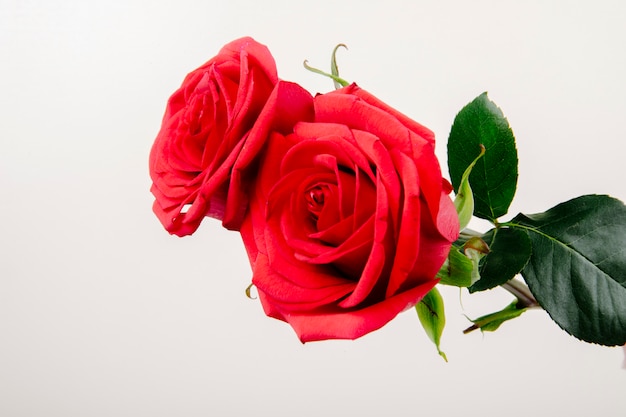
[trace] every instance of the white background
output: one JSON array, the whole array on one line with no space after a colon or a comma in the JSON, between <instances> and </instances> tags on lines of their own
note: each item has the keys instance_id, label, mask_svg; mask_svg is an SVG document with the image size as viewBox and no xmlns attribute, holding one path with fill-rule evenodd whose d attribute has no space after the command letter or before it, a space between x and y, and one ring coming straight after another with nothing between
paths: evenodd
<instances>
[{"instance_id":1,"label":"white background","mask_svg":"<svg viewBox=\"0 0 626 417\"><path fill-rule=\"evenodd\" d=\"M94 2L47 0L0 0L0 416L416 416L623 416L626 411L626 371L622 370L623 350L581 343L563 332L541 311L529 312L494 333L461 335L468 323L463 314L475 317L507 305L511 298L500 289L473 297L463 293L461 308L458 290L443 288L449 319L442 346L451 362L441 360L410 310L380 330L358 340L301 344L287 324L265 317L258 301L244 297L251 274L239 236L209 218L192 238L169 237L151 212L147 159L169 95L179 86L185 74L215 55L223 44L247 34L270 47L282 79L298 82L314 93L332 90L330 81L302 69L302 60L326 69L333 46L343 41L350 48L339 52L340 73L437 132L439 156L445 168L445 141L456 111L484 90L502 107L516 133L520 164L519 189L510 214L540 212L562 201L587 193L607 193L626 200L624 177L626 94L626 1L369 1L137 0Z\"/></svg>"}]
</instances>

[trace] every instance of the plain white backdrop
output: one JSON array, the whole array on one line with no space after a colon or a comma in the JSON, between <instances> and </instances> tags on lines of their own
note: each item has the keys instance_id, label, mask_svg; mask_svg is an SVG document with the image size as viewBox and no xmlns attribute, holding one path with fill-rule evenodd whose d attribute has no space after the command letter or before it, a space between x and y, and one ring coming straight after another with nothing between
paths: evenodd
<instances>
[{"instance_id":1,"label":"plain white backdrop","mask_svg":"<svg viewBox=\"0 0 626 417\"><path fill-rule=\"evenodd\" d=\"M338 52L341 74L436 131L442 167L446 164L445 140L456 111L485 90L502 108L516 133L520 164L518 192L509 214L541 212L556 204L585 193L608 193L625 201L626 3L622 1L310 1L195 0L157 1L0 0L0 339L0 416L273 416L278 417L393 416L623 416L626 409L626 379L622 350L581 343L563 332L542 311L530 311L494 333L462 335L467 320L505 306L512 299L499 288L477 296L443 288L449 320L442 346L451 362L443 363L410 310L380 330L355 341L333 341L301 345L288 325L264 316L259 302L243 295L251 277L245 252L237 234L222 229L220 223L208 218L194 236L181 239L167 235L151 211L147 159L169 95L179 86L185 74L215 55L223 44L247 34L270 47L282 79L298 82L313 93L332 90L332 82L303 69L302 60L326 69L333 46L345 42L350 50Z\"/></svg>"}]
</instances>

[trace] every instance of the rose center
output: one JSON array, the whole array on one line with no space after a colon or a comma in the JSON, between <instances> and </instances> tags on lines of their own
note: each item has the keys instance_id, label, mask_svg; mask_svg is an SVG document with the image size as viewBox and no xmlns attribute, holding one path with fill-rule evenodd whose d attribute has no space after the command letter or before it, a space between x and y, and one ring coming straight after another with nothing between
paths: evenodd
<instances>
[{"instance_id":1,"label":"rose center","mask_svg":"<svg viewBox=\"0 0 626 417\"><path fill-rule=\"evenodd\" d=\"M307 202L307 206L309 211L315 220L317 220L324 206L325 198L325 192L327 191L325 186L316 185L316 186L309 188L305 193L305 198Z\"/></svg>"}]
</instances>

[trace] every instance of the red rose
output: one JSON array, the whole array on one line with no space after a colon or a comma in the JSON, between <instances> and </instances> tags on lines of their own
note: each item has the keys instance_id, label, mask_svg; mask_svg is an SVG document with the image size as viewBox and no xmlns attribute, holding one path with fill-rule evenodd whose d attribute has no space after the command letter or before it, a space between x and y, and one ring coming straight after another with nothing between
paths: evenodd
<instances>
[{"instance_id":1,"label":"red rose","mask_svg":"<svg viewBox=\"0 0 626 417\"><path fill-rule=\"evenodd\" d=\"M402 311L416 304L436 283L435 275L446 258L451 244L458 236L459 223L454 206L448 195L451 190L449 183L443 179L434 151L434 137L431 131L389 107L355 85L314 98L315 121L298 123L291 134L272 133L260 166L248 213L240 231L249 255L253 271L253 279L266 314L290 323L302 342L327 339L354 339L381 327Z\"/></svg>"},{"instance_id":2,"label":"red rose","mask_svg":"<svg viewBox=\"0 0 626 417\"><path fill-rule=\"evenodd\" d=\"M274 59L266 47L247 37L232 42L223 47L216 56L200 67L187 75L181 86L169 99L161 127L150 154L150 173L153 183L151 190L156 199L153 210L163 225L170 233L182 236L193 233L206 215L222 220L225 227L238 230L247 202L245 190L241 187L234 187L229 191L231 173L235 165L247 166L263 144L259 141L253 142L249 137L250 130L259 116L278 80Z\"/></svg>"}]
</instances>

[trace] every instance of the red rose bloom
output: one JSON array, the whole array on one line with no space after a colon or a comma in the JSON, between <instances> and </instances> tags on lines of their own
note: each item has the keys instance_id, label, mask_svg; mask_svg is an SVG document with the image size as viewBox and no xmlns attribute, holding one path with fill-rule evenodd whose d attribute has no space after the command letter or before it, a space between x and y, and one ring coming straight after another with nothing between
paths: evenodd
<instances>
[{"instance_id":1,"label":"red rose bloom","mask_svg":"<svg viewBox=\"0 0 626 417\"><path fill-rule=\"evenodd\" d=\"M315 121L296 123L292 133L285 135L277 131L271 134L252 194L248 213L240 231L249 255L253 271L253 279L266 314L289 323L303 342L327 339L354 339L381 327L402 311L416 304L436 283L435 275L445 260L452 242L457 239L459 226L456 211L448 195L452 188L443 178L434 151L434 137L431 131L389 107L355 85L334 92L318 96L314 99Z\"/></svg>"},{"instance_id":2,"label":"red rose bloom","mask_svg":"<svg viewBox=\"0 0 626 417\"><path fill-rule=\"evenodd\" d=\"M222 220L225 227L238 230L247 202L245 187L229 187L232 169L237 165L246 167L262 146L262 134L256 142L249 138L250 131L278 81L274 59L267 48L248 37L232 42L223 47L216 56L200 67L187 75L181 86L169 99L161 127L150 154L150 173L153 183L151 190L156 199L153 210L163 225L170 233L182 236L193 233L206 215Z\"/></svg>"}]
</instances>

